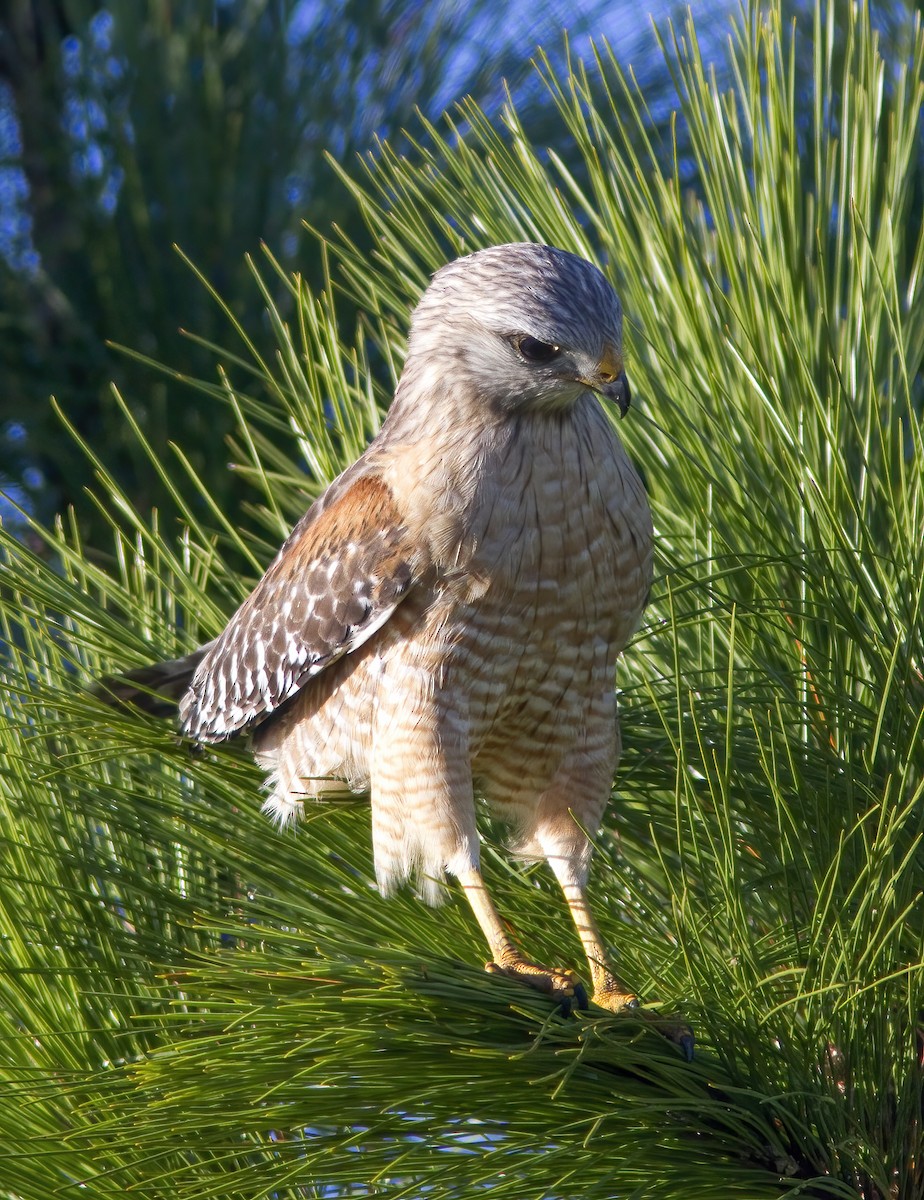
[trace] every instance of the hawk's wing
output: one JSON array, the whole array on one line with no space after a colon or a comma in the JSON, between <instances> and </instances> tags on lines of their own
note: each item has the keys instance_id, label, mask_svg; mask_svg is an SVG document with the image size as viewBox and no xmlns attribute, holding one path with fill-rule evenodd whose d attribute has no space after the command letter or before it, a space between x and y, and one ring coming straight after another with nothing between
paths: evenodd
<instances>
[{"instance_id":1,"label":"hawk's wing","mask_svg":"<svg viewBox=\"0 0 924 1200\"><path fill-rule=\"evenodd\" d=\"M386 621L420 576L424 555L408 536L387 485L377 476L363 475L347 486L330 490L301 518L263 578L201 660L179 708L183 731L200 740L218 741L274 711L328 665L366 642Z\"/></svg>"}]
</instances>

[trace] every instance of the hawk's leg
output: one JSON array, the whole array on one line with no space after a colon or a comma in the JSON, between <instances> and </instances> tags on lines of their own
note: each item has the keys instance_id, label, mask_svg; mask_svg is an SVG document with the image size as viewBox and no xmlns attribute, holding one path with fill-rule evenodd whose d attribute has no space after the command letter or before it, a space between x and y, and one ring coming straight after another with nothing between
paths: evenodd
<instances>
[{"instance_id":1,"label":"hawk's leg","mask_svg":"<svg viewBox=\"0 0 924 1200\"><path fill-rule=\"evenodd\" d=\"M562 883L562 888L586 955L593 984L593 1000L596 1005L616 1013L637 1009L637 1015L655 1027L666 1037L678 1045L689 1062L693 1059L694 1036L691 1027L678 1016L665 1016L640 1008L638 997L620 980L611 967L601 934L589 907L583 888L573 883Z\"/></svg>"},{"instance_id":2,"label":"hawk's leg","mask_svg":"<svg viewBox=\"0 0 924 1200\"><path fill-rule=\"evenodd\" d=\"M592 983L594 1004L616 1013L629 1012L650 1024L679 1046L688 1060L693 1056L693 1034L688 1025L677 1016L665 1016L639 1006L639 999L617 974L586 898L585 886L592 848L586 830L598 827L609 789L614 767L614 750L605 748L602 736L596 746L587 743L577 746L571 756L566 758L554 783L543 793L538 806L533 834L535 843L545 856L565 896L588 963Z\"/></svg>"},{"instance_id":3,"label":"hawk's leg","mask_svg":"<svg viewBox=\"0 0 924 1200\"><path fill-rule=\"evenodd\" d=\"M638 1007L639 997L619 979L611 965L599 930L590 908L583 888L573 883L563 883L562 888L586 956L593 986L593 999L595 1004L615 1012Z\"/></svg>"},{"instance_id":4,"label":"hawk's leg","mask_svg":"<svg viewBox=\"0 0 924 1200\"><path fill-rule=\"evenodd\" d=\"M569 1010L572 1004L580 1008L587 1008L586 994L575 973L565 968L560 969L543 967L524 958L505 926L487 890L480 869L471 867L457 876L488 943L492 958L486 965L486 971L506 975L557 999Z\"/></svg>"}]
</instances>

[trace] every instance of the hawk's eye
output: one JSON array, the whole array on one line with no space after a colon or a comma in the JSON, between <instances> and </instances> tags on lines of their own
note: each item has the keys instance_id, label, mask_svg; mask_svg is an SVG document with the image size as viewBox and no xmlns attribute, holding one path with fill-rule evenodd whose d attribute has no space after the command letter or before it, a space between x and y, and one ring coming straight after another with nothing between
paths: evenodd
<instances>
[{"instance_id":1,"label":"hawk's eye","mask_svg":"<svg viewBox=\"0 0 924 1200\"><path fill-rule=\"evenodd\" d=\"M529 362L542 363L550 362L560 355L561 351L560 347L556 345L545 343L528 335L521 335L516 338L514 344L521 355Z\"/></svg>"}]
</instances>

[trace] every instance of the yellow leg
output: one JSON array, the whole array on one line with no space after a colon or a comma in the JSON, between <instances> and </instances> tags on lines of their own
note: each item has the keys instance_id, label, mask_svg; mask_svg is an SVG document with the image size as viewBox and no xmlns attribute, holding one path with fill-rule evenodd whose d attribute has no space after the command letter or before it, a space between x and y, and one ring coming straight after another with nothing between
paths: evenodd
<instances>
[{"instance_id":1,"label":"yellow leg","mask_svg":"<svg viewBox=\"0 0 924 1200\"><path fill-rule=\"evenodd\" d=\"M694 1036L690 1026L679 1017L654 1014L639 1007L638 997L618 978L611 965L600 933L590 909L583 889L575 884L563 884L563 891L586 955L593 984L593 1000L596 1005L617 1013L637 1009L636 1015L656 1028L666 1037L677 1044L688 1061L693 1059Z\"/></svg>"},{"instance_id":2,"label":"yellow leg","mask_svg":"<svg viewBox=\"0 0 924 1200\"><path fill-rule=\"evenodd\" d=\"M564 968L547 968L534 963L524 957L505 926L486 888L482 875L477 868L468 868L458 877L467 899L488 943L492 957L485 970L515 979L560 1001L565 1009L586 1007L586 995L574 972ZM594 988L593 999L596 1004L613 1012L637 1010L637 1016L649 1022L666 1037L678 1045L687 1059L692 1061L694 1040L692 1030L681 1018L651 1013L639 1007L638 997L619 979L609 962L601 935L588 905L583 889L573 884L566 884L563 890L587 959Z\"/></svg>"},{"instance_id":3,"label":"yellow leg","mask_svg":"<svg viewBox=\"0 0 924 1200\"><path fill-rule=\"evenodd\" d=\"M624 984L620 981L610 965L600 932L590 909L583 889L575 884L569 884L562 887L588 962L593 988L593 999L596 1004L615 1012L637 1007L639 1003L638 997Z\"/></svg>"},{"instance_id":4,"label":"yellow leg","mask_svg":"<svg viewBox=\"0 0 924 1200\"><path fill-rule=\"evenodd\" d=\"M567 969L546 968L525 959L507 930L486 888L481 872L476 868L469 868L458 877L467 899L488 943L493 960L486 964L487 971L506 975L562 1001L569 1007L573 999L581 1007L586 1007L586 995L575 974Z\"/></svg>"}]
</instances>

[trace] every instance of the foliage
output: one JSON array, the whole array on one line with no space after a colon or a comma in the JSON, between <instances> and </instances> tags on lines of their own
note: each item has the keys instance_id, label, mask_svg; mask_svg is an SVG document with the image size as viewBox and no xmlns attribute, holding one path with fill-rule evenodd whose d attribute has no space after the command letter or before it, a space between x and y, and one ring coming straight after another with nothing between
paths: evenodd
<instances>
[{"instance_id":1,"label":"foliage","mask_svg":"<svg viewBox=\"0 0 924 1200\"><path fill-rule=\"evenodd\" d=\"M924 234L911 219L924 72L924 38L916 27L908 61L883 60L865 8L850 8L842 41L828 6L816 12L810 77L794 67L804 52L773 7L743 15L729 44L735 87L722 92L699 54L694 26L664 39L695 157L698 191L661 167L644 99L604 46L596 63L543 73L560 118L582 155L582 178L531 144L513 107L495 124L469 103L453 125L423 126L418 148L404 157L383 146L361 180L343 176L370 229L374 256L344 239L326 248L338 284L315 297L269 258L254 274L279 352L264 358L249 340L220 358L252 387L200 385L233 416L235 477L250 497L242 533L181 451L161 471L188 528L179 542L133 508L88 446L115 553L83 547L72 523L37 532L62 565L8 539L3 612L8 643L3 767L3 1055L8 1103L0 1107L0 1189L25 1200L59 1194L226 1197L349 1195L546 1197L685 1196L924 1197L922 1161L924 669L924 451L921 422ZM445 256L491 242L537 237L591 256L608 268L632 317L630 377L640 402L619 430L645 471L656 515L660 572L647 622L622 665L625 756L594 873L594 903L629 981L690 1017L700 1041L694 1065L633 1020L597 1014L565 1021L513 985L483 975L475 924L456 895L436 914L407 897L381 902L374 890L363 807L319 811L298 836L278 837L257 815L258 774L238 747L192 754L160 720L107 710L81 686L102 671L186 648L215 633L310 494L360 450L387 398L379 377L399 373L409 303ZM536 956L579 958L560 899L542 869L520 870L489 847L488 872L500 903ZM354 337L340 334L339 297L364 306ZM291 320L271 299L280 281L290 288ZM249 579L228 569L228 560L251 562Z\"/></svg>"},{"instance_id":2,"label":"foliage","mask_svg":"<svg viewBox=\"0 0 924 1200\"><path fill-rule=\"evenodd\" d=\"M249 286L243 257L265 243L320 285L323 272L315 244L303 238L303 220L327 230L334 220L363 240L363 227L324 161L326 150L347 164L382 131L398 137L418 109L434 116L463 91L497 105L505 75L517 89L536 37L560 26L550 5L536 5L526 47L516 45L495 5L380 1L319 6L302 0L108 0L8 0L0 14L0 352L5 384L0 401L0 489L23 494L43 519L74 504L84 531L98 541L103 532L81 492L93 480L85 458L61 433L48 395L60 397L85 438L106 446L109 467L138 508L159 507L167 520L176 516L170 498L120 414L109 384L115 380L161 460L169 459L168 439L180 441L222 505L234 502L223 443L232 423L227 408L190 394L180 380L211 369L206 346L226 336L223 319L205 290L194 284L175 244L204 271L267 354L272 352L259 293ZM170 365L169 374L153 372L118 351L118 345ZM10 189L19 190L15 221L10 214ZM287 292L280 287L273 301L284 306Z\"/></svg>"}]
</instances>

